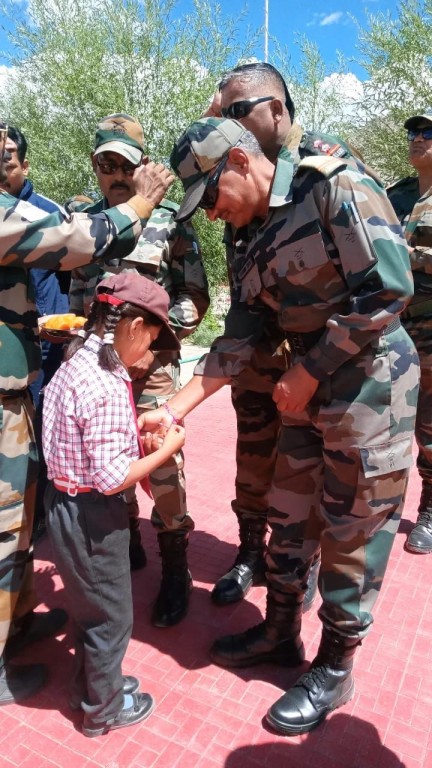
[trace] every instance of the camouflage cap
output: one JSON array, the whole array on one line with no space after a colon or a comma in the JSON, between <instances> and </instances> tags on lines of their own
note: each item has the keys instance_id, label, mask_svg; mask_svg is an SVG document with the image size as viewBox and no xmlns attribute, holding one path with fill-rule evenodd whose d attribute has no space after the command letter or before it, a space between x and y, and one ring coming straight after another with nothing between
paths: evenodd
<instances>
[{"instance_id":1,"label":"camouflage cap","mask_svg":"<svg viewBox=\"0 0 432 768\"><path fill-rule=\"evenodd\" d=\"M124 113L117 113L104 117L98 124L96 130L94 155L109 151L119 153L136 166L140 163L144 150L144 136L141 124L134 118Z\"/></svg>"},{"instance_id":2,"label":"camouflage cap","mask_svg":"<svg viewBox=\"0 0 432 768\"><path fill-rule=\"evenodd\" d=\"M415 129L418 124L425 121L432 124L432 109L425 109L423 114L413 116L407 119L404 124L404 128L408 130Z\"/></svg>"},{"instance_id":3,"label":"camouflage cap","mask_svg":"<svg viewBox=\"0 0 432 768\"><path fill-rule=\"evenodd\" d=\"M182 221L191 217L197 208L202 197L211 172L214 168L240 140L246 130L237 120L211 117L195 121L191 124L174 145L171 155L170 162L175 173L181 180L186 194L176 216L176 221Z\"/></svg>"}]
</instances>

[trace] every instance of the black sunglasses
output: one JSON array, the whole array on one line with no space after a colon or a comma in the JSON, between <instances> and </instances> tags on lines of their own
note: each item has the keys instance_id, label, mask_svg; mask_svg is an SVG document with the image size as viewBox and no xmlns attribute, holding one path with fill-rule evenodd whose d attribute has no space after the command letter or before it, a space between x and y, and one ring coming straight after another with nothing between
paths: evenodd
<instances>
[{"instance_id":1,"label":"black sunglasses","mask_svg":"<svg viewBox=\"0 0 432 768\"><path fill-rule=\"evenodd\" d=\"M407 135L408 141L412 141L421 134L424 140L432 140L432 126L430 127L426 127L414 129L407 130Z\"/></svg>"},{"instance_id":2,"label":"black sunglasses","mask_svg":"<svg viewBox=\"0 0 432 768\"><path fill-rule=\"evenodd\" d=\"M273 100L275 96L267 96L263 97L255 97L235 102L233 102L227 109L221 109L222 117L240 120L248 115L257 104L264 102Z\"/></svg>"},{"instance_id":3,"label":"black sunglasses","mask_svg":"<svg viewBox=\"0 0 432 768\"><path fill-rule=\"evenodd\" d=\"M134 165L130 162L126 162L120 165L117 164L110 160L106 160L98 158L96 162L98 167L103 175L113 175L120 169L128 177L132 176L138 165Z\"/></svg>"},{"instance_id":4,"label":"black sunglasses","mask_svg":"<svg viewBox=\"0 0 432 768\"><path fill-rule=\"evenodd\" d=\"M214 208L216 204L218 196L218 183L223 170L228 159L228 155L227 154L218 165L213 173L209 178L203 195L199 204L199 207L205 210L210 210Z\"/></svg>"}]
</instances>

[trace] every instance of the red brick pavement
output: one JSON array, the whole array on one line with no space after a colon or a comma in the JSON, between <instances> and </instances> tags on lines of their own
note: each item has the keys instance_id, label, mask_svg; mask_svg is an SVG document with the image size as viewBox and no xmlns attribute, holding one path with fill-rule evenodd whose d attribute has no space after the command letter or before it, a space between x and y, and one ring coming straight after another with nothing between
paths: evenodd
<instances>
[{"instance_id":1,"label":"red brick pavement","mask_svg":"<svg viewBox=\"0 0 432 768\"><path fill-rule=\"evenodd\" d=\"M68 679L72 663L68 635L37 644L20 659L46 662L52 671L47 687L25 705L4 707L0 711L1 767L31 768L248 768L432 768L432 639L431 590L432 557L408 555L402 545L414 519L419 490L418 474L413 468L404 516L394 546L387 575L375 613L375 625L356 658L356 693L354 699L311 734L294 738L280 737L268 731L261 720L269 705L293 682L299 671L265 665L246 670L224 670L209 663L207 650L214 638L231 630L238 631L259 621L265 602L265 588L254 588L243 603L224 608L213 607L209 598L210 588L234 558L237 538L236 522L229 506L233 494L235 427L227 387L188 416L186 452L189 508L197 524L190 542L190 561L195 583L189 615L178 627L157 630L149 624L150 609L158 588L160 566L155 535L149 523L150 504L142 495L142 530L148 555L147 569L133 574L135 626L124 664L124 672L139 676L143 687L156 697L156 710L146 722L91 740L80 734L81 716L68 710ZM36 585L43 609L63 604L62 585L51 560L48 541L43 540L36 549ZM315 608L305 617L303 632L308 661L313 658L321 634Z\"/></svg>"}]
</instances>

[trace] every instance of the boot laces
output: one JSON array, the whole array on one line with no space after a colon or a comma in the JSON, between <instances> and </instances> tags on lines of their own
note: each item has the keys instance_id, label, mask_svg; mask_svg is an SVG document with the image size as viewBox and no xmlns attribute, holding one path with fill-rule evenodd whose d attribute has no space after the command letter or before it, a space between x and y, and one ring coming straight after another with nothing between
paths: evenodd
<instances>
[{"instance_id":1,"label":"boot laces","mask_svg":"<svg viewBox=\"0 0 432 768\"><path fill-rule=\"evenodd\" d=\"M415 525L421 525L432 530L432 511L429 507L428 509L424 509L419 511L417 520Z\"/></svg>"},{"instance_id":2,"label":"boot laces","mask_svg":"<svg viewBox=\"0 0 432 768\"><path fill-rule=\"evenodd\" d=\"M318 666L312 668L302 676L296 685L303 687L309 692L314 694L326 682L328 675L328 666Z\"/></svg>"}]
</instances>

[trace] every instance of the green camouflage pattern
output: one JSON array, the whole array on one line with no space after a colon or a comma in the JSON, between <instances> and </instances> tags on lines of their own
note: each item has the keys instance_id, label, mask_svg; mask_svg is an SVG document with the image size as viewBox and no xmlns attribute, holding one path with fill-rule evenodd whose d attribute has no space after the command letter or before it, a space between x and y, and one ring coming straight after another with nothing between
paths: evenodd
<instances>
[{"instance_id":1,"label":"green camouflage pattern","mask_svg":"<svg viewBox=\"0 0 432 768\"><path fill-rule=\"evenodd\" d=\"M267 217L258 232L254 225L233 279L240 305L267 304L287 338L313 339L301 353L293 344L293 362L300 362L321 384L303 414L283 414L273 483L269 496L268 520L272 530L267 561L269 590L275 595L286 592L305 592L309 567L319 547L322 552L320 587L323 600L320 616L325 625L342 634L363 637L371 626L373 605L379 591L402 510L410 465L418 389L419 367L415 346L396 319L412 298L413 282L403 232L382 188L372 178L344 159L321 156L304 158L296 168L287 152L278 158ZM251 358L255 336L236 338L223 337L200 367L204 373L238 377Z\"/></svg>"},{"instance_id":2,"label":"green camouflage pattern","mask_svg":"<svg viewBox=\"0 0 432 768\"><path fill-rule=\"evenodd\" d=\"M432 492L432 187L420 197L418 177L408 177L389 187L387 193L405 232L408 245L415 249L410 255L414 284L414 296L408 310L402 317L404 326L414 342L419 355L421 375L415 434L418 447L417 468L422 479L423 489L429 486L430 490L424 499L427 500Z\"/></svg>"},{"instance_id":3,"label":"green camouflage pattern","mask_svg":"<svg viewBox=\"0 0 432 768\"><path fill-rule=\"evenodd\" d=\"M37 376L41 360L36 308L28 269L32 267L68 270L109 254L115 244L121 257L132 250L142 229L141 221L130 206L124 205L95 217L83 213L71 216L62 211L49 214L5 193L0 193L0 217L1 227L0 250L0 495L1 528L0 555L0 658L11 629L12 618L19 619L38 603L32 587L33 563L30 543L33 521L38 461L32 422L33 410L27 387Z\"/></svg>"},{"instance_id":4,"label":"green camouflage pattern","mask_svg":"<svg viewBox=\"0 0 432 768\"><path fill-rule=\"evenodd\" d=\"M289 353L285 341L285 335L274 319L274 313L261 303L245 304L240 301L238 271L242 268L244 253L251 236L261 222L254 222L246 229L235 232L227 224L224 237L231 290L231 304L226 318L224 335L229 338L254 335L252 360L232 384L232 402L236 413L237 427L235 498L232 502L232 507L238 518L267 520L268 494L273 476L277 441L280 425L280 414L272 398L274 386L289 365ZM302 158L323 154L351 163L361 171L366 169L361 160L352 154L352 148L337 136L303 130L296 122L289 132L281 156L292 160L296 169ZM201 362L196 368L196 374L203 370ZM217 376L220 370L217 364L213 373ZM216 340L215 347L224 342ZM368 175L374 175L368 168Z\"/></svg>"},{"instance_id":5,"label":"green camouflage pattern","mask_svg":"<svg viewBox=\"0 0 432 768\"><path fill-rule=\"evenodd\" d=\"M2 352L0 371L0 393L23 390L36 378L41 362L36 308L28 269L32 267L67 270L86 264L95 259L110 257L113 246L121 259L132 250L142 229L141 221L131 207L126 204L92 217L83 212L72 216L63 211L50 214L4 193L0 193L0 215L1 231L0 256L0 345Z\"/></svg>"},{"instance_id":6,"label":"green camouflage pattern","mask_svg":"<svg viewBox=\"0 0 432 768\"><path fill-rule=\"evenodd\" d=\"M175 203L165 200L152 213L134 251L121 262L114 257L102 266L96 264L73 271L70 292L71 311L84 315L88 314L96 285L109 274L127 270L139 273L163 286L170 296L169 316L171 326L181 341L195 330L204 316L210 302L206 276L196 235L190 223L176 223L174 218L179 208ZM158 530L193 529L193 521L187 513L183 453L179 452L162 467L157 469L149 478L155 504L152 513L152 523ZM156 408L169 400L179 388L179 352L159 352L146 377L133 382L134 396L138 411ZM139 516L139 511L134 490L127 493L130 515ZM102 200L85 210L93 212L104 210L107 201Z\"/></svg>"},{"instance_id":7,"label":"green camouflage pattern","mask_svg":"<svg viewBox=\"0 0 432 768\"><path fill-rule=\"evenodd\" d=\"M95 137L95 154L109 151L119 153L127 158L131 163L136 165L141 161L144 150L144 138L142 126L136 119L125 113L116 113L105 117L97 125Z\"/></svg>"}]
</instances>

